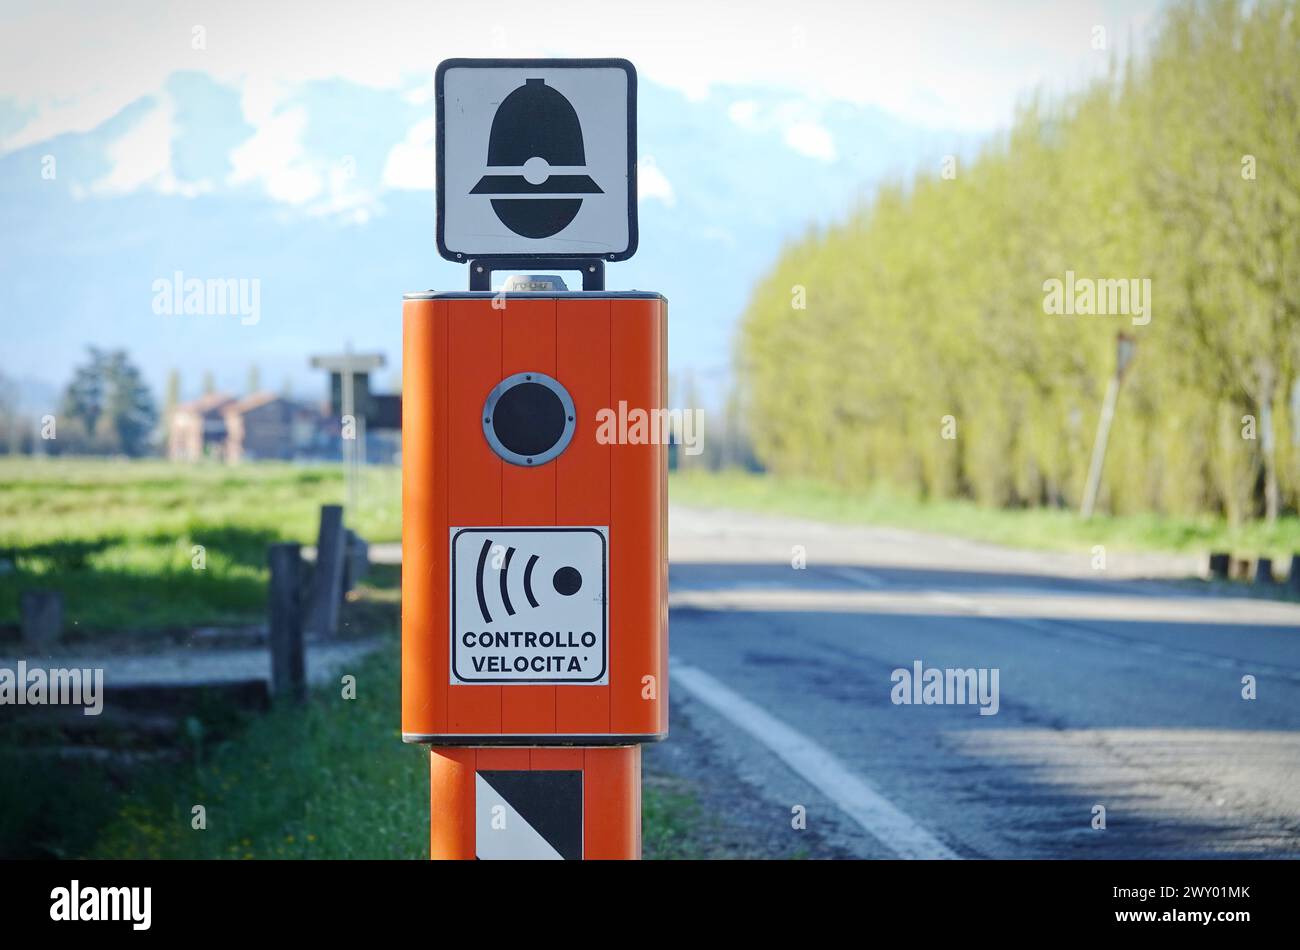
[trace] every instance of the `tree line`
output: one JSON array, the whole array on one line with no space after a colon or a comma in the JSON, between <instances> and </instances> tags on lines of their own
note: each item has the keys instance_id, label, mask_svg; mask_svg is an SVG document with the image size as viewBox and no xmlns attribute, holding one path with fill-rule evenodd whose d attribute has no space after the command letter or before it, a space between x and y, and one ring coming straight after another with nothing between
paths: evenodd
<instances>
[{"instance_id":1,"label":"tree line","mask_svg":"<svg viewBox=\"0 0 1300 950\"><path fill-rule=\"evenodd\" d=\"M38 407L23 399L18 383L0 372L0 454L85 455L122 455L136 458L165 452L173 412L181 402L180 372L174 368L167 373L161 408L139 369L125 350L87 346L85 360L74 368L73 375L53 404ZM248 367L245 395L261 393L261 373L254 363ZM201 375L201 394L207 396L216 393L215 377L209 369ZM283 392L287 397L292 389L287 380Z\"/></svg>"},{"instance_id":2,"label":"tree line","mask_svg":"<svg viewBox=\"0 0 1300 950\"><path fill-rule=\"evenodd\" d=\"M884 482L931 497L968 497L993 506L1077 505L1083 491L1104 391L1115 370L1117 333L1126 332L1136 343L1114 419L1100 499L1112 512L1222 513L1235 522L1296 510L1300 497L1300 16L1297 0L1211 0L1167 8L1151 46L1139 56L1111 60L1108 76L1062 98L1037 94L1019 107L1011 127L968 160L950 157L929 173L886 185L838 225L809 233L786 248L753 293L739 329L737 359L745 417L762 463L779 474L817 477L851 488Z\"/></svg>"},{"instance_id":3,"label":"tree line","mask_svg":"<svg viewBox=\"0 0 1300 950\"><path fill-rule=\"evenodd\" d=\"M99 454L141 456L151 453L157 437L158 412L152 394L143 377L124 350L90 347L85 362L77 366L56 405L38 409L22 406L15 384L0 375L0 451L15 454Z\"/></svg>"}]
</instances>

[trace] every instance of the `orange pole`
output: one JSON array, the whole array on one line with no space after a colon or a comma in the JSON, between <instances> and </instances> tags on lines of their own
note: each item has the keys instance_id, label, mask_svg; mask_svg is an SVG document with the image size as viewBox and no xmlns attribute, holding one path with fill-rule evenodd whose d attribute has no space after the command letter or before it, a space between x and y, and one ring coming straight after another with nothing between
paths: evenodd
<instances>
[{"instance_id":1,"label":"orange pole","mask_svg":"<svg viewBox=\"0 0 1300 950\"><path fill-rule=\"evenodd\" d=\"M668 728L666 505L666 445L649 430L637 432L629 414L650 415L666 403L666 302L657 294L520 297L501 310L492 294L411 295L404 301L402 652L402 729L405 741L430 743L430 856L435 859L542 857L637 860L641 855L641 742L664 738ZM489 527L530 529L596 527L608 536L607 585L608 676L606 682L462 682L451 670L451 537L456 530ZM575 430L569 447L547 465L513 466L494 452L483 432L486 395L506 377L531 370L555 376L573 399ZM605 412L622 415L612 442L601 427ZM566 772L565 776L527 777L537 772Z\"/></svg>"},{"instance_id":2,"label":"orange pole","mask_svg":"<svg viewBox=\"0 0 1300 950\"><path fill-rule=\"evenodd\" d=\"M588 860L639 860L641 856L641 745L627 747L586 750L585 762L584 807L585 841L584 858Z\"/></svg>"},{"instance_id":3,"label":"orange pole","mask_svg":"<svg viewBox=\"0 0 1300 950\"><path fill-rule=\"evenodd\" d=\"M434 749L430 753L431 783L430 857L436 860L475 859L474 817L476 749Z\"/></svg>"}]
</instances>

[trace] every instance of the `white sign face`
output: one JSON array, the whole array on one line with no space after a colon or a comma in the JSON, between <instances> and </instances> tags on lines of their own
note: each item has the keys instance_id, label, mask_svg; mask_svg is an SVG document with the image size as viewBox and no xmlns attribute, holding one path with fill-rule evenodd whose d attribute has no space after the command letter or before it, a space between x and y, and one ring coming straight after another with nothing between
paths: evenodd
<instances>
[{"instance_id":1,"label":"white sign face","mask_svg":"<svg viewBox=\"0 0 1300 950\"><path fill-rule=\"evenodd\" d=\"M604 685L608 683L608 528L602 527L451 528L450 633L450 683L455 684L573 684Z\"/></svg>"},{"instance_id":2,"label":"white sign face","mask_svg":"<svg viewBox=\"0 0 1300 950\"><path fill-rule=\"evenodd\" d=\"M442 62L436 72L438 245L441 255L452 260L502 256L601 257L606 260L626 260L636 249L635 114L635 70L627 60L453 60Z\"/></svg>"}]
</instances>

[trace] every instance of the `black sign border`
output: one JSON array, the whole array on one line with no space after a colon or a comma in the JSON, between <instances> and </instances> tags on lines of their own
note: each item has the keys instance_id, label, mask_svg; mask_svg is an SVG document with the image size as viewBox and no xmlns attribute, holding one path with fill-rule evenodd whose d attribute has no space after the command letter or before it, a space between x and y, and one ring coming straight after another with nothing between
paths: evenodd
<instances>
[{"instance_id":1,"label":"black sign border","mask_svg":"<svg viewBox=\"0 0 1300 950\"><path fill-rule=\"evenodd\" d=\"M496 259L531 260L543 264L552 259L585 256L604 261L615 262L629 259L638 249L637 157L636 70L631 61L621 58L454 58L441 61L435 72L436 126L436 242L440 257L458 263L468 263L471 259L488 261ZM588 255L575 255L572 251L531 254L516 252L488 253L450 250L444 240L445 207L444 156L445 126L444 80L446 71L457 68L620 68L627 73L628 167L628 247L622 251Z\"/></svg>"},{"instance_id":2,"label":"black sign border","mask_svg":"<svg viewBox=\"0 0 1300 950\"><path fill-rule=\"evenodd\" d=\"M450 576L448 594L450 605L450 619L449 634L451 655L449 674L451 686L482 685L499 685L608 686L600 681L607 676L609 664L609 569L608 526L603 533L599 528L590 526L504 526L471 526L458 528L453 531L450 544ZM459 676L456 664L457 629L456 624L456 541L463 534L473 532L490 534L494 532L559 533L574 533L589 532L595 534L601 541L602 583L602 665L599 672L592 678L558 680L551 678L478 679Z\"/></svg>"}]
</instances>

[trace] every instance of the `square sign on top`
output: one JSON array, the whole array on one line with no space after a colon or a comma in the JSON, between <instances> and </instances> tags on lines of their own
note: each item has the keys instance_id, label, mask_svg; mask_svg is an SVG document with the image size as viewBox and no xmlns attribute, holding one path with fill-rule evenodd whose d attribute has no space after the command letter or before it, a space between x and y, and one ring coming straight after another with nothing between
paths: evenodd
<instances>
[{"instance_id":1,"label":"square sign on top","mask_svg":"<svg viewBox=\"0 0 1300 950\"><path fill-rule=\"evenodd\" d=\"M453 59L440 63L436 75L437 127L437 242L440 255L452 261L499 257L598 257L609 262L627 259L637 246L635 69L623 59Z\"/></svg>"}]
</instances>

